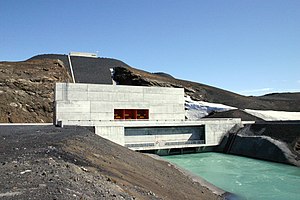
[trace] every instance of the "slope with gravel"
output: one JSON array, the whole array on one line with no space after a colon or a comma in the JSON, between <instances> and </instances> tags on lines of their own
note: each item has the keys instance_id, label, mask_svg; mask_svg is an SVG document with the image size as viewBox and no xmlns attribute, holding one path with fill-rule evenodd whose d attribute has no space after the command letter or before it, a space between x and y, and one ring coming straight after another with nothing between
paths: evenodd
<instances>
[{"instance_id":1,"label":"slope with gravel","mask_svg":"<svg viewBox=\"0 0 300 200\"><path fill-rule=\"evenodd\" d=\"M1 164L0 171L1 175L0 184L0 195L1 199L117 199L168 199L172 200L193 199L220 199L221 197L214 194L207 188L194 181L177 170L175 166L163 161L154 159L146 155L141 154L115 144L96 135L91 131L83 127L68 127L60 128L52 126L1 126L0 131L0 156Z\"/></svg>"},{"instance_id":2,"label":"slope with gravel","mask_svg":"<svg viewBox=\"0 0 300 200\"><path fill-rule=\"evenodd\" d=\"M105 84L112 84L111 71L109 70L115 67L127 67L128 65L119 60L108 58L99 58L85 57L71 56L71 62L74 74L75 82L78 83L82 83ZM68 55L54 54L45 54L43 55L38 55L31 58L29 60L52 59L58 59L62 61L65 65L71 75L69 64Z\"/></svg>"},{"instance_id":3,"label":"slope with gravel","mask_svg":"<svg viewBox=\"0 0 300 200\"><path fill-rule=\"evenodd\" d=\"M39 122L53 122L53 117L54 86L56 82L69 82L71 79L64 65L64 63L59 60L53 60L45 59L43 60L35 60L20 62L0 62L0 122L12 123Z\"/></svg>"}]
</instances>

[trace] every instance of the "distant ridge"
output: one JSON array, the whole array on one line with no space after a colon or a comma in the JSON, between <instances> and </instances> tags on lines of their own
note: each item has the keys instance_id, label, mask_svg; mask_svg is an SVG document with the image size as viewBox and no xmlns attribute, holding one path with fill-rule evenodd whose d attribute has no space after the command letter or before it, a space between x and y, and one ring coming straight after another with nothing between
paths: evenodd
<instances>
[{"instance_id":1,"label":"distant ridge","mask_svg":"<svg viewBox=\"0 0 300 200\"><path fill-rule=\"evenodd\" d=\"M296 92L292 93L291 92L287 93L272 93L261 96L259 98L264 99L268 99L285 100L299 100L300 98L300 92Z\"/></svg>"},{"instance_id":2,"label":"distant ridge","mask_svg":"<svg viewBox=\"0 0 300 200\"><path fill-rule=\"evenodd\" d=\"M167 73L163 72L155 72L152 74L163 76L163 77L174 78L173 76Z\"/></svg>"}]
</instances>

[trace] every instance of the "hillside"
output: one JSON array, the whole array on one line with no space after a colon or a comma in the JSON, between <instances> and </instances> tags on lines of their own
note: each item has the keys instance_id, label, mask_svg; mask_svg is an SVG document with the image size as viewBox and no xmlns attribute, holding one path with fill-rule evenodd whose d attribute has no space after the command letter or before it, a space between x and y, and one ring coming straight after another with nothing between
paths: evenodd
<instances>
[{"instance_id":1,"label":"hillside","mask_svg":"<svg viewBox=\"0 0 300 200\"><path fill-rule=\"evenodd\" d=\"M300 111L300 102L299 93L294 93L284 94L285 98L279 98L276 96L270 95L268 99L266 96L262 97L250 97L244 96L237 94L224 90L203 84L194 82L177 79L171 77L158 75L150 73L140 70L129 67L117 67L115 70L114 80L118 83L122 85L147 85L152 86L175 87L181 87L185 88L185 93L190 96L193 100L224 104L230 106L242 109L269 110L294 111Z\"/></svg>"},{"instance_id":2,"label":"hillside","mask_svg":"<svg viewBox=\"0 0 300 200\"><path fill-rule=\"evenodd\" d=\"M70 82L71 78L62 61L58 60L53 60L45 59L43 60L35 60L20 62L0 62L0 122L4 123L45 122L53 122L53 112L54 90L55 82Z\"/></svg>"},{"instance_id":3,"label":"hillside","mask_svg":"<svg viewBox=\"0 0 300 200\"><path fill-rule=\"evenodd\" d=\"M76 82L83 83L112 84L110 69L114 69L113 78L118 84L125 85L159 86L166 87L184 87L186 95L197 101L202 101L222 104L240 109L235 111L217 112L210 113L209 117L239 117L245 120L260 120L259 118L243 111L243 109L265 110L296 111L300 111L300 93L278 93L257 97L249 96L251 97L244 96L203 84L177 79L164 72L152 73L147 72L133 68L121 61L109 58L98 58L72 57L73 68ZM52 122L53 100L53 91L55 82L71 82L69 63L67 55L55 54L44 54L35 56L23 62L0 62L0 77L1 83L0 88L2 100L0 106L1 113L0 118L0 122Z\"/></svg>"},{"instance_id":4,"label":"hillside","mask_svg":"<svg viewBox=\"0 0 300 200\"><path fill-rule=\"evenodd\" d=\"M300 94L299 92L297 93L274 93L268 94L258 97L260 99L278 100L299 100L300 98Z\"/></svg>"},{"instance_id":5,"label":"hillside","mask_svg":"<svg viewBox=\"0 0 300 200\"><path fill-rule=\"evenodd\" d=\"M111 69L117 66L122 67L127 67L127 65L121 61L115 59L107 58L94 58L84 57L72 56L71 59L74 75L76 83L83 83L106 84L112 84L111 73L110 69ZM53 59L57 59L62 60L70 75L71 73L69 63L67 55L53 54L46 54L42 55L38 55L31 58L29 60Z\"/></svg>"},{"instance_id":6,"label":"hillside","mask_svg":"<svg viewBox=\"0 0 300 200\"><path fill-rule=\"evenodd\" d=\"M300 111L300 93L276 93L258 97L249 96L244 96L218 88L203 84L174 78L169 74L163 72L151 73L131 67L125 63L119 60L110 58L94 58L72 57L72 59L76 82L83 83L98 83L111 84L111 74L109 69L115 68L114 79L118 84L125 85L161 86L164 87L181 87L185 88L185 93L195 100L215 103L219 103L243 109L292 111L290 112ZM31 58L28 60L43 59L58 59L62 60L69 71L69 65L67 55L53 54L45 54L43 55L38 55Z\"/></svg>"},{"instance_id":7,"label":"hillside","mask_svg":"<svg viewBox=\"0 0 300 200\"><path fill-rule=\"evenodd\" d=\"M60 128L52 126L1 126L0 133L0 156L1 164L0 199L7 199L92 199L143 199L148 200L164 199L168 200L197 199L221 199L221 197L214 194L209 190L177 170L175 166L163 161L154 159L148 156L130 150L124 147L115 144L96 135L85 127L68 127Z\"/></svg>"}]
</instances>

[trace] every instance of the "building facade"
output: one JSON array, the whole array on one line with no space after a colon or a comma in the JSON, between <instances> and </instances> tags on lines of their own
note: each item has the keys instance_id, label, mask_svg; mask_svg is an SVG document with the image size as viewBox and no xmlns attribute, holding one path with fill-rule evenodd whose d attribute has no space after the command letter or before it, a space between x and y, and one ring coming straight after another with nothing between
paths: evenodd
<instances>
[{"instance_id":1,"label":"building facade","mask_svg":"<svg viewBox=\"0 0 300 200\"><path fill-rule=\"evenodd\" d=\"M196 121L191 121L185 120L184 93L184 88L151 87L112 85L89 84L67 83L57 83L55 90L55 123L66 125L95 126L95 133L101 136L121 145L126 146L134 150L158 150L178 148L194 148L218 145L223 136L232 128L237 125L241 125L241 119L208 119Z\"/></svg>"}]
</instances>

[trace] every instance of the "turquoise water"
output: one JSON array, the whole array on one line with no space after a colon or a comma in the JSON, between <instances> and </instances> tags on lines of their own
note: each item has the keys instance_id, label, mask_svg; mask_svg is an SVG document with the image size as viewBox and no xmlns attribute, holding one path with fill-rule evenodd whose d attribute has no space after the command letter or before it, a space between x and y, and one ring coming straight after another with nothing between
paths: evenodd
<instances>
[{"instance_id":1,"label":"turquoise water","mask_svg":"<svg viewBox=\"0 0 300 200\"><path fill-rule=\"evenodd\" d=\"M287 165L263 161L242 157L225 154L215 153L200 153L196 154L188 154L168 156L164 156L163 158L205 179L211 183L229 192L231 192L250 200L252 199L259 200L281 200L285 199L290 200L300 200L300 168Z\"/></svg>"}]
</instances>

